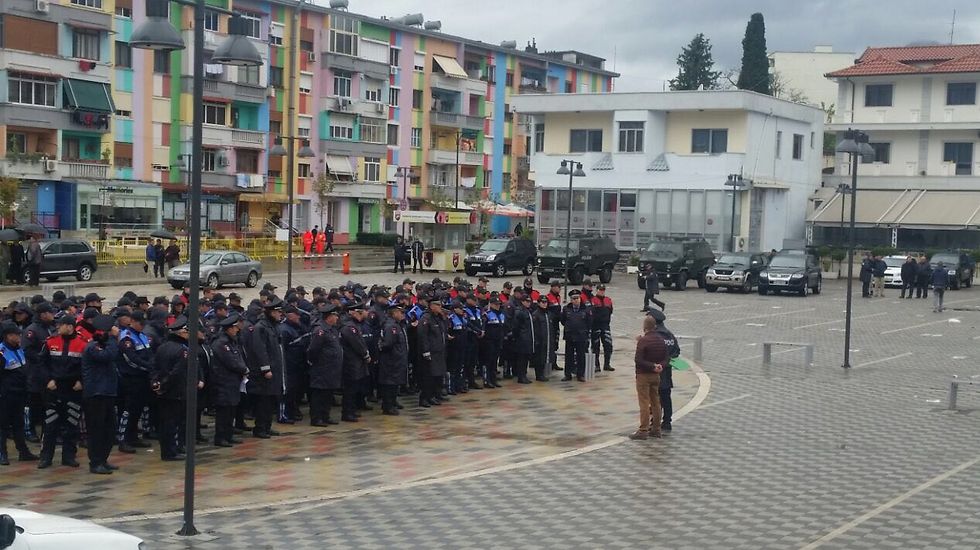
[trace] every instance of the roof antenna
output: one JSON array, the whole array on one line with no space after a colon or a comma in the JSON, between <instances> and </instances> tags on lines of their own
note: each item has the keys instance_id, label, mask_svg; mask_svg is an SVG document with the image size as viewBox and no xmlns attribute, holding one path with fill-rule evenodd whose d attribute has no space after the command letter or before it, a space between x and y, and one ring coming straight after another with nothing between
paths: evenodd
<instances>
[{"instance_id":1,"label":"roof antenna","mask_svg":"<svg viewBox=\"0 0 980 550\"><path fill-rule=\"evenodd\" d=\"M955 23L956 17L956 11L957 10L953 9L953 13L951 27L949 42L952 45L954 42Z\"/></svg>"}]
</instances>

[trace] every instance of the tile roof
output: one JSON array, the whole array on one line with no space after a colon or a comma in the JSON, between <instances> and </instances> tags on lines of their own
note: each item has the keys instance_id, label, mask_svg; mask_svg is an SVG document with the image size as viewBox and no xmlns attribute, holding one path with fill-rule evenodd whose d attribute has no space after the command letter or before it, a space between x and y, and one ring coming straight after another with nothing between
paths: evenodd
<instances>
[{"instance_id":1,"label":"tile roof","mask_svg":"<svg viewBox=\"0 0 980 550\"><path fill-rule=\"evenodd\" d=\"M830 78L840 77L909 74L922 74L968 72L980 72L980 44L910 46L896 47L868 47L854 65L824 75Z\"/></svg>"}]
</instances>

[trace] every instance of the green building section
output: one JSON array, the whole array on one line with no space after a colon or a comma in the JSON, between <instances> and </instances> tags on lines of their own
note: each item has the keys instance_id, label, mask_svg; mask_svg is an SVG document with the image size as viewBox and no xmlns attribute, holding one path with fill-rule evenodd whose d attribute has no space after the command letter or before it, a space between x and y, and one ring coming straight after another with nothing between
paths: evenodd
<instances>
[{"instance_id":1,"label":"green building section","mask_svg":"<svg viewBox=\"0 0 980 550\"><path fill-rule=\"evenodd\" d=\"M381 41L387 43L389 42L391 30L380 27L363 21L360 26L360 36L363 38Z\"/></svg>"}]
</instances>

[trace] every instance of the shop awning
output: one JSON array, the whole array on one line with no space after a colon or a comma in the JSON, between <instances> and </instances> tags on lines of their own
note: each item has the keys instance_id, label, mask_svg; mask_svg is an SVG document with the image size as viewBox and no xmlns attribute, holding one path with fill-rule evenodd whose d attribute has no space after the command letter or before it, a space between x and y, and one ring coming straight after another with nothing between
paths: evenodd
<instances>
[{"instance_id":1,"label":"shop awning","mask_svg":"<svg viewBox=\"0 0 980 550\"><path fill-rule=\"evenodd\" d=\"M434 60L447 76L458 78L467 78L468 76L464 69L455 59L437 55L433 55Z\"/></svg>"},{"instance_id":2,"label":"shop awning","mask_svg":"<svg viewBox=\"0 0 980 550\"><path fill-rule=\"evenodd\" d=\"M980 224L980 192L958 191L924 191L910 207L900 221L900 226L910 228L930 228L938 226L961 229L970 226L974 228Z\"/></svg>"},{"instance_id":3,"label":"shop awning","mask_svg":"<svg viewBox=\"0 0 980 550\"><path fill-rule=\"evenodd\" d=\"M353 175L353 169L348 157L335 155L327 155L326 160L327 167L330 172L335 175Z\"/></svg>"},{"instance_id":4,"label":"shop awning","mask_svg":"<svg viewBox=\"0 0 980 550\"><path fill-rule=\"evenodd\" d=\"M69 108L77 110L100 113L111 113L115 111L111 98L111 94L107 83L96 82L76 79L66 79L65 94Z\"/></svg>"},{"instance_id":5,"label":"shop awning","mask_svg":"<svg viewBox=\"0 0 980 550\"><path fill-rule=\"evenodd\" d=\"M859 190L855 220L856 226L871 227L893 227L927 229L960 229L980 227L980 192L968 191L886 190ZM820 226L838 226L841 222L842 200L845 224L850 220L850 195L835 194L807 221Z\"/></svg>"},{"instance_id":6,"label":"shop awning","mask_svg":"<svg viewBox=\"0 0 980 550\"><path fill-rule=\"evenodd\" d=\"M880 220L889 212L890 208L908 192L904 190L859 190L859 196L856 206L855 223L860 226L875 226L880 224ZM818 225L841 225L841 199L844 203L845 221L850 219L850 195L835 194L833 198L825 203L808 221Z\"/></svg>"},{"instance_id":7,"label":"shop awning","mask_svg":"<svg viewBox=\"0 0 980 550\"><path fill-rule=\"evenodd\" d=\"M243 193L238 196L239 202L271 203L288 204L288 195L281 193ZM293 203L298 205L299 201L294 199Z\"/></svg>"}]
</instances>

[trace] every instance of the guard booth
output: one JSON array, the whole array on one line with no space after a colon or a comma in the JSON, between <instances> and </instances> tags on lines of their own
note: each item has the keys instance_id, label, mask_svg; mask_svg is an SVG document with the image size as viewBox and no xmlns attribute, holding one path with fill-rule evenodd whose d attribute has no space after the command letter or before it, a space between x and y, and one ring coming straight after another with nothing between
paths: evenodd
<instances>
[{"instance_id":1,"label":"guard booth","mask_svg":"<svg viewBox=\"0 0 980 550\"><path fill-rule=\"evenodd\" d=\"M477 222L477 211L428 211L396 210L392 213L394 222L407 224L408 230L406 241L410 244L417 236L422 241L425 248L423 255L423 269L444 272L462 271L464 268L463 261L466 255L465 244L469 236L470 224Z\"/></svg>"}]
</instances>

